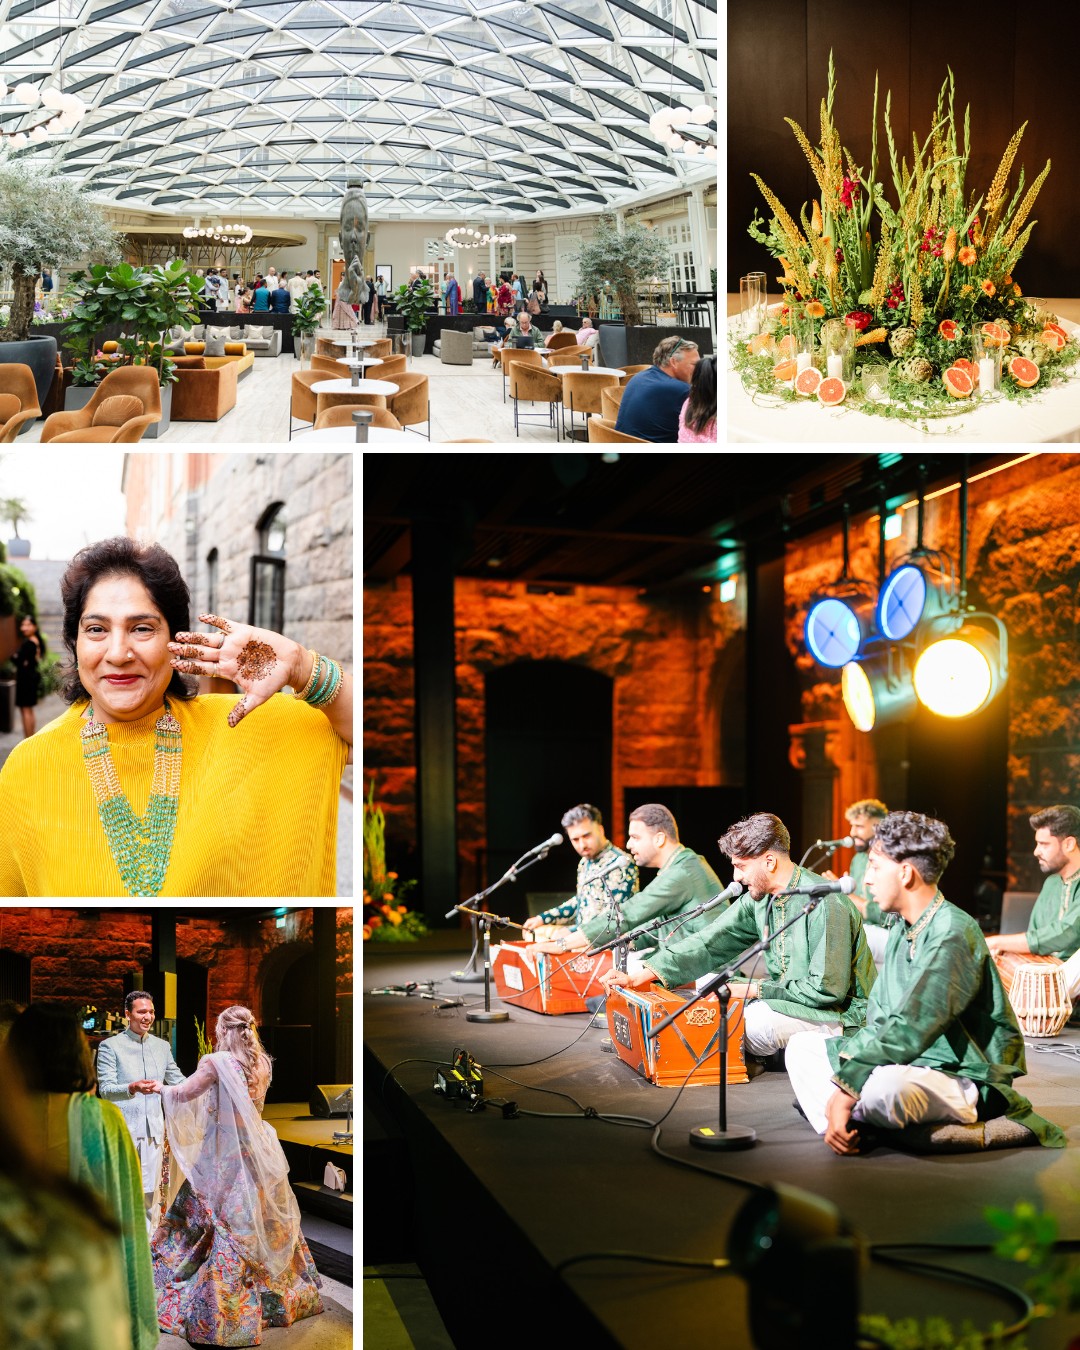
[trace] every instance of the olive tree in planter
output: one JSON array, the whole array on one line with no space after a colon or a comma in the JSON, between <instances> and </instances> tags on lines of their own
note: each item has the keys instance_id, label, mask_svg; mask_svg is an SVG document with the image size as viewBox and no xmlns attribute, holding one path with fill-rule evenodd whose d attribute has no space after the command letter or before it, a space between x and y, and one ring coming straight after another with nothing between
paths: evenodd
<instances>
[{"instance_id":1,"label":"olive tree in planter","mask_svg":"<svg viewBox=\"0 0 1080 1350\"><path fill-rule=\"evenodd\" d=\"M177 379L175 365L165 350L164 339L168 329L175 326L190 328L197 322L204 282L181 261L175 260L167 265L144 268L124 262L112 267L98 265L72 275L66 299L73 302L71 317L65 324L65 341L75 354L72 388L67 391L65 406L70 409L84 406L109 370L123 364L145 365L155 369L161 389L162 420L145 431L147 439L162 435L168 428L172 385ZM106 360L98 350L98 338L108 325L120 324L122 332L115 355Z\"/></svg>"},{"instance_id":2,"label":"olive tree in planter","mask_svg":"<svg viewBox=\"0 0 1080 1350\"><path fill-rule=\"evenodd\" d=\"M26 522L32 519L28 505L23 499L17 498L0 499L0 519L11 522L15 538L8 540L7 549L9 556L29 556L31 550L30 541L20 537L18 528L20 521Z\"/></svg>"},{"instance_id":3,"label":"olive tree in planter","mask_svg":"<svg viewBox=\"0 0 1080 1350\"><path fill-rule=\"evenodd\" d=\"M0 363L23 363L33 369L40 404L43 408L53 379L57 348L55 337L31 334L36 286L43 266L57 268L89 257L112 258L119 254L119 237L109 224L105 212L68 179L51 171L11 157L0 162L0 263L11 280L13 293L8 314L0 320Z\"/></svg>"},{"instance_id":4,"label":"olive tree in planter","mask_svg":"<svg viewBox=\"0 0 1080 1350\"><path fill-rule=\"evenodd\" d=\"M588 296L609 286L615 294L626 326L640 325L641 315L638 299L638 289L653 277L668 275L672 261L669 244L661 235L635 222L628 221L620 234L614 216L602 216L591 239L582 244L575 259L579 270L578 288Z\"/></svg>"},{"instance_id":5,"label":"olive tree in planter","mask_svg":"<svg viewBox=\"0 0 1080 1350\"><path fill-rule=\"evenodd\" d=\"M314 350L316 332L321 325L322 317L326 307L326 298L320 286L316 284L311 286L297 298L293 319L293 334L300 338L298 353L302 368L305 360L309 360Z\"/></svg>"},{"instance_id":6,"label":"olive tree in planter","mask_svg":"<svg viewBox=\"0 0 1080 1350\"><path fill-rule=\"evenodd\" d=\"M418 356L423 354L426 338L427 320L436 302L435 292L430 279L425 277L412 285L401 285L394 294L398 313L404 317L406 326L412 336L412 355Z\"/></svg>"}]
</instances>

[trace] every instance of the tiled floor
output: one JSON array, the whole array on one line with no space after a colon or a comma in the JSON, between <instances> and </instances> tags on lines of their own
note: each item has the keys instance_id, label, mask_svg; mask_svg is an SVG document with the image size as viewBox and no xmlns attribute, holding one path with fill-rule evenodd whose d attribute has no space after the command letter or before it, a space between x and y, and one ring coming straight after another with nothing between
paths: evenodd
<instances>
[{"instance_id":1,"label":"tiled floor","mask_svg":"<svg viewBox=\"0 0 1080 1350\"><path fill-rule=\"evenodd\" d=\"M555 444L555 432L545 423L523 423L519 439L514 437L513 404L502 399L502 377L487 358L477 358L471 367L444 364L431 355L409 359L408 370L429 376L432 443L472 437L503 444ZM146 450L157 446L284 443L288 439L291 374L302 368L295 356L283 355L277 358L257 358L250 372L239 381L237 406L218 422L173 422L163 437L141 443ZM21 447L39 441L42 422L38 422L17 443ZM426 425L422 423L415 438L417 450L427 449ZM541 404L524 410L543 413Z\"/></svg>"}]
</instances>

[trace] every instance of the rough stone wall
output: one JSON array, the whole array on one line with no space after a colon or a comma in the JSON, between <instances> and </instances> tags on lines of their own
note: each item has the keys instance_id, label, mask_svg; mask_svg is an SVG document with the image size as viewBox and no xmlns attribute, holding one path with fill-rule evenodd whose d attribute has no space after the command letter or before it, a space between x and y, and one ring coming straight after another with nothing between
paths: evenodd
<instances>
[{"instance_id":1,"label":"rough stone wall","mask_svg":"<svg viewBox=\"0 0 1080 1350\"><path fill-rule=\"evenodd\" d=\"M129 501L128 526L141 538L156 539L179 560L192 593L192 620L208 607L208 553L218 549L218 612L247 621L250 592L250 558L259 551L258 521L271 504L284 502L286 523L285 634L308 647L334 656L350 671L353 665L353 460L350 454L305 454L267 452L226 455L185 455L181 473L168 455L140 456L124 481Z\"/></svg>"},{"instance_id":2,"label":"rough stone wall","mask_svg":"<svg viewBox=\"0 0 1080 1350\"><path fill-rule=\"evenodd\" d=\"M1009 634L1008 872L1010 889L1037 890L1041 880L1031 856L1030 812L1055 801L1080 801L1080 459L1070 454L1040 453L974 482L969 487L968 560L968 603L1002 618ZM840 675L818 666L804 649L803 624L811 596L824 584L835 580L840 570L841 534L835 529L788 547L785 580L788 646L804 679L803 715L806 722L839 721L842 741L837 757L842 780L837 796L845 802L864 795L884 795L862 737L850 724L840 698ZM959 567L959 493L953 490L926 502L923 545L948 552ZM877 520L853 521L850 537L851 573L877 584ZM916 544L916 510L905 510L903 535L886 544L886 571ZM842 775L859 759L846 780Z\"/></svg>"},{"instance_id":3,"label":"rough stone wall","mask_svg":"<svg viewBox=\"0 0 1080 1350\"><path fill-rule=\"evenodd\" d=\"M613 679L613 820L623 819L623 785L661 779L672 785L708 786L733 781L717 747L718 708L732 674L723 652L746 622L741 588L736 601L721 605L714 591L648 596L628 587L577 587L572 595L531 595L521 583L458 579L455 595L457 706L457 770L459 849L466 875L485 842L484 674L520 660L559 660L586 666ZM375 775L377 797L386 812L388 847L407 846L416 838L411 611L411 591L407 577L389 585L365 587L364 707L366 788Z\"/></svg>"},{"instance_id":4,"label":"rough stone wall","mask_svg":"<svg viewBox=\"0 0 1080 1350\"><path fill-rule=\"evenodd\" d=\"M31 957L31 998L81 1006L84 1002L122 1013L125 977L150 961L151 924L149 916L104 908L90 913L68 909L38 908L7 908L0 910L0 947ZM277 950L289 943L308 950L312 941L312 914L309 909L290 913L281 929L272 917L241 927L225 926L212 915L182 922L177 926L177 956L204 966L208 972L208 1003L211 1019L225 1007L242 1003L261 1018L261 972ZM340 1009L352 1006L352 909L344 907L337 909L336 990Z\"/></svg>"}]
</instances>

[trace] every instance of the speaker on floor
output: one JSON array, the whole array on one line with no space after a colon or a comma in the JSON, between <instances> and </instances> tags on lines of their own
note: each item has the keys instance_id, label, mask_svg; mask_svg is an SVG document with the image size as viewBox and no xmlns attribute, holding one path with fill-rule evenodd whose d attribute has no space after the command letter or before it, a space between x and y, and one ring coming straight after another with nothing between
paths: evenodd
<instances>
[{"instance_id":1,"label":"speaker on floor","mask_svg":"<svg viewBox=\"0 0 1080 1350\"><path fill-rule=\"evenodd\" d=\"M312 1115L319 1118L344 1117L350 1113L352 1084L337 1084L335 1085L316 1085L310 1101L310 1110Z\"/></svg>"}]
</instances>

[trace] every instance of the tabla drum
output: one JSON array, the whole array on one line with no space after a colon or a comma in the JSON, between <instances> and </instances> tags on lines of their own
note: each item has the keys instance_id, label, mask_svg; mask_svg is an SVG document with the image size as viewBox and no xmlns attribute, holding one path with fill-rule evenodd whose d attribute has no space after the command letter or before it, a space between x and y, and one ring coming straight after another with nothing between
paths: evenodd
<instances>
[{"instance_id":1,"label":"tabla drum","mask_svg":"<svg viewBox=\"0 0 1080 1350\"><path fill-rule=\"evenodd\" d=\"M1049 1038L1059 1034L1072 1014L1072 1005L1067 993L1063 962L1053 955L1002 953L994 959L1023 1034L1036 1038Z\"/></svg>"}]
</instances>

